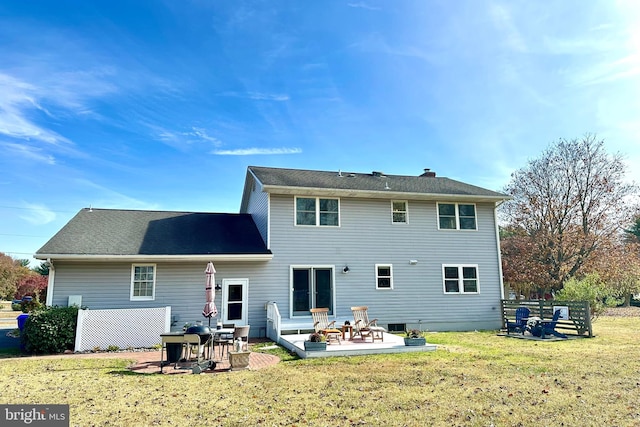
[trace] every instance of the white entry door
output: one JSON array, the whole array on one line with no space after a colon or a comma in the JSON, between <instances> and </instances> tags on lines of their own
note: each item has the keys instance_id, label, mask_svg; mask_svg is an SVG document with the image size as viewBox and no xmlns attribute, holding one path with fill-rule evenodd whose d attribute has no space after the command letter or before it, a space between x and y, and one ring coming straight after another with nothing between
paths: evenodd
<instances>
[{"instance_id":1,"label":"white entry door","mask_svg":"<svg viewBox=\"0 0 640 427\"><path fill-rule=\"evenodd\" d=\"M248 311L247 307L248 303L248 279L223 279L222 310L222 315L223 323L232 323L236 325L248 325Z\"/></svg>"}]
</instances>

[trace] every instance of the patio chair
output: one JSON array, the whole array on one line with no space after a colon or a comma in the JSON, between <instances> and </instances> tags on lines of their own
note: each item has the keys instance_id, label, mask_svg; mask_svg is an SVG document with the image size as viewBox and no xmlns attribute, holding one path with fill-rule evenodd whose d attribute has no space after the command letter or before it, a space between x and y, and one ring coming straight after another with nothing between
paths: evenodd
<instances>
[{"instance_id":1,"label":"patio chair","mask_svg":"<svg viewBox=\"0 0 640 427\"><path fill-rule=\"evenodd\" d=\"M557 337L566 339L567 336L555 330L555 329L562 311L556 310L553 315L551 321L541 321L538 326L531 328L530 329L531 334L538 337L545 338L546 335L552 335Z\"/></svg>"},{"instance_id":2,"label":"patio chair","mask_svg":"<svg viewBox=\"0 0 640 427\"><path fill-rule=\"evenodd\" d=\"M364 306L359 306L355 307L351 307L352 312L354 317L353 334L354 337L359 335L364 342L367 337L371 337L373 343L377 340L383 341L385 329L377 325L377 318L369 321L368 316L368 307Z\"/></svg>"},{"instance_id":3,"label":"patio chair","mask_svg":"<svg viewBox=\"0 0 640 427\"><path fill-rule=\"evenodd\" d=\"M335 339L340 345L341 330L335 327L335 320L329 322L328 316L329 308L313 308L309 310L312 314L313 324L315 332L322 334L326 336L328 343Z\"/></svg>"},{"instance_id":4,"label":"patio chair","mask_svg":"<svg viewBox=\"0 0 640 427\"><path fill-rule=\"evenodd\" d=\"M506 323L507 333L513 332L520 333L524 334L527 326L527 321L530 315L530 309L526 307L519 307L515 313L515 321L511 322L507 320Z\"/></svg>"},{"instance_id":5,"label":"patio chair","mask_svg":"<svg viewBox=\"0 0 640 427\"><path fill-rule=\"evenodd\" d=\"M224 340L220 343L221 349L221 358L224 356L224 352L226 347L227 355L227 359L229 356L229 351L230 347L233 351L235 341L239 338L242 342L242 352L246 347L248 350L248 341L250 326L246 325L247 326L236 326L233 333L228 339Z\"/></svg>"},{"instance_id":6,"label":"patio chair","mask_svg":"<svg viewBox=\"0 0 640 427\"><path fill-rule=\"evenodd\" d=\"M243 352L246 348L248 351L248 345L250 326L247 325L243 326L235 327L234 331L233 338L234 341L239 339L242 343L242 350Z\"/></svg>"},{"instance_id":7,"label":"patio chair","mask_svg":"<svg viewBox=\"0 0 640 427\"><path fill-rule=\"evenodd\" d=\"M220 346L220 359L224 358L224 353L225 347L228 351L228 346L233 344L233 333L222 333L218 334L214 334L214 346ZM224 329L235 329L235 324L232 323L228 324L223 324L222 327Z\"/></svg>"}]
</instances>

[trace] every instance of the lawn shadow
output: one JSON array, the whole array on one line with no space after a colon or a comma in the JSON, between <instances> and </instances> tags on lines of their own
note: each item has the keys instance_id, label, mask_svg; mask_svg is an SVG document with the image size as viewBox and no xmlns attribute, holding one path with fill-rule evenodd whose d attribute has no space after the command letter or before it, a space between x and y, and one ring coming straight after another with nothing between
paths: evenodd
<instances>
[{"instance_id":1,"label":"lawn shadow","mask_svg":"<svg viewBox=\"0 0 640 427\"><path fill-rule=\"evenodd\" d=\"M499 336L524 340L548 342L567 341L586 338L591 338L593 337L585 336L567 335L566 338L557 337L552 335L544 338L539 337L527 334L508 334L503 332L496 334Z\"/></svg>"}]
</instances>

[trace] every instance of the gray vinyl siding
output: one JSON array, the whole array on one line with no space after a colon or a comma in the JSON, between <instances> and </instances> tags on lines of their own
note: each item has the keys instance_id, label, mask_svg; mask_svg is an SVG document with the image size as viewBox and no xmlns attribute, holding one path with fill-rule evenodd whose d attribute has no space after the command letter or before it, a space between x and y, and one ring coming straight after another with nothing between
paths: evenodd
<instances>
[{"instance_id":1,"label":"gray vinyl siding","mask_svg":"<svg viewBox=\"0 0 640 427\"><path fill-rule=\"evenodd\" d=\"M351 318L350 306L367 304L371 318L376 316L382 324L407 323L409 327L420 325L431 330L456 330L491 329L500 327L499 301L501 294L499 263L496 239L494 209L493 203L477 204L477 230L438 230L435 201L408 201L409 224L392 224L390 200L340 198L340 227L306 227L294 226L293 196L271 196L271 249L275 255L268 267L275 277L273 294L284 317L289 314L289 265L335 265L336 314L338 318ZM442 264L478 264L479 294L457 295L445 294L443 289ZM393 264L393 290L377 290L375 284L375 264ZM343 267L349 265L349 274L342 274ZM408 260L418 260L417 265L410 265Z\"/></svg>"},{"instance_id":2,"label":"gray vinyl siding","mask_svg":"<svg viewBox=\"0 0 640 427\"><path fill-rule=\"evenodd\" d=\"M268 193L262 192L259 185L251 177L253 183L248 201L247 212L240 212L243 213L250 213L264 241L268 246L268 217L269 197Z\"/></svg>"},{"instance_id":3,"label":"gray vinyl siding","mask_svg":"<svg viewBox=\"0 0 640 427\"><path fill-rule=\"evenodd\" d=\"M477 230L438 230L435 201L408 201L408 224L393 224L390 199L340 198L340 227L294 226L294 196L270 195L253 188L247 207L274 256L269 262L216 262L216 284L227 278L248 279L248 319L253 337L263 335L266 324L265 302L275 300L284 319L288 318L290 310L290 265L328 265L334 267L335 313L340 320L352 318L350 306L369 305L370 318L379 318L379 324L400 323L432 330L455 330L496 329L500 327L499 301L501 296L500 275L493 203L476 203ZM156 293L154 301L129 301L132 263L114 262L74 262L54 260L55 274L53 305L67 306L68 295L82 295L82 305L95 309L171 306L176 321L172 329L178 329L186 322L205 320L201 314L204 304L204 262L156 262ZM480 294L450 295L443 292L442 264L474 264L478 266ZM377 290L375 282L375 264L391 264L393 268L393 290ZM220 309L221 295L216 291L216 303ZM344 266L349 266L350 274L341 274ZM417 265L410 265L408 260L418 260Z\"/></svg>"},{"instance_id":4,"label":"gray vinyl siding","mask_svg":"<svg viewBox=\"0 0 640 427\"><path fill-rule=\"evenodd\" d=\"M55 277L53 305L67 306L69 295L82 295L82 305L90 309L143 308L171 306L172 317L176 320L171 330L181 329L183 323L199 321L208 322L201 313L205 303L205 263L198 262L170 263L156 263L156 278L155 301L130 301L131 263L104 262L94 263L56 261L55 266ZM265 302L269 301L268 272L264 262L242 263L237 262L231 263L217 262L216 267L215 281L220 284L224 278L245 278L249 280L248 297L248 324L252 325L251 336L263 335L266 324ZM221 292L216 292L215 302L220 312L221 306Z\"/></svg>"}]
</instances>

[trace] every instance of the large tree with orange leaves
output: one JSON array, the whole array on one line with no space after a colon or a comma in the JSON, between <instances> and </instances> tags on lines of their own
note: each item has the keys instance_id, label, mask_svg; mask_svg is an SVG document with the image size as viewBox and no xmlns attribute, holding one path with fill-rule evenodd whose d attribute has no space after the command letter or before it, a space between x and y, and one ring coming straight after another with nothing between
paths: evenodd
<instances>
[{"instance_id":1,"label":"large tree with orange leaves","mask_svg":"<svg viewBox=\"0 0 640 427\"><path fill-rule=\"evenodd\" d=\"M20 279L32 273L28 268L24 266L22 262L11 257L3 253L0 253L0 299L12 299L17 289L17 285Z\"/></svg>"},{"instance_id":2,"label":"large tree with orange leaves","mask_svg":"<svg viewBox=\"0 0 640 427\"><path fill-rule=\"evenodd\" d=\"M629 307L632 295L640 294L640 242L626 238L621 238L601 247L595 257L592 265L593 269L612 291L616 295L624 299L624 305Z\"/></svg>"},{"instance_id":3,"label":"large tree with orange leaves","mask_svg":"<svg viewBox=\"0 0 640 427\"><path fill-rule=\"evenodd\" d=\"M560 289L566 280L593 268L594 255L601 247L619 236L624 224L629 224L635 210L632 204L632 196L637 195L637 187L625 181L625 165L621 154L607 154L603 141L588 135L581 139L560 140L550 145L539 158L529 161L527 165L513 173L511 180L504 191L513 198L502 206L501 211L508 233L503 233L503 262L505 282L515 288L532 287L551 291Z\"/></svg>"}]
</instances>

